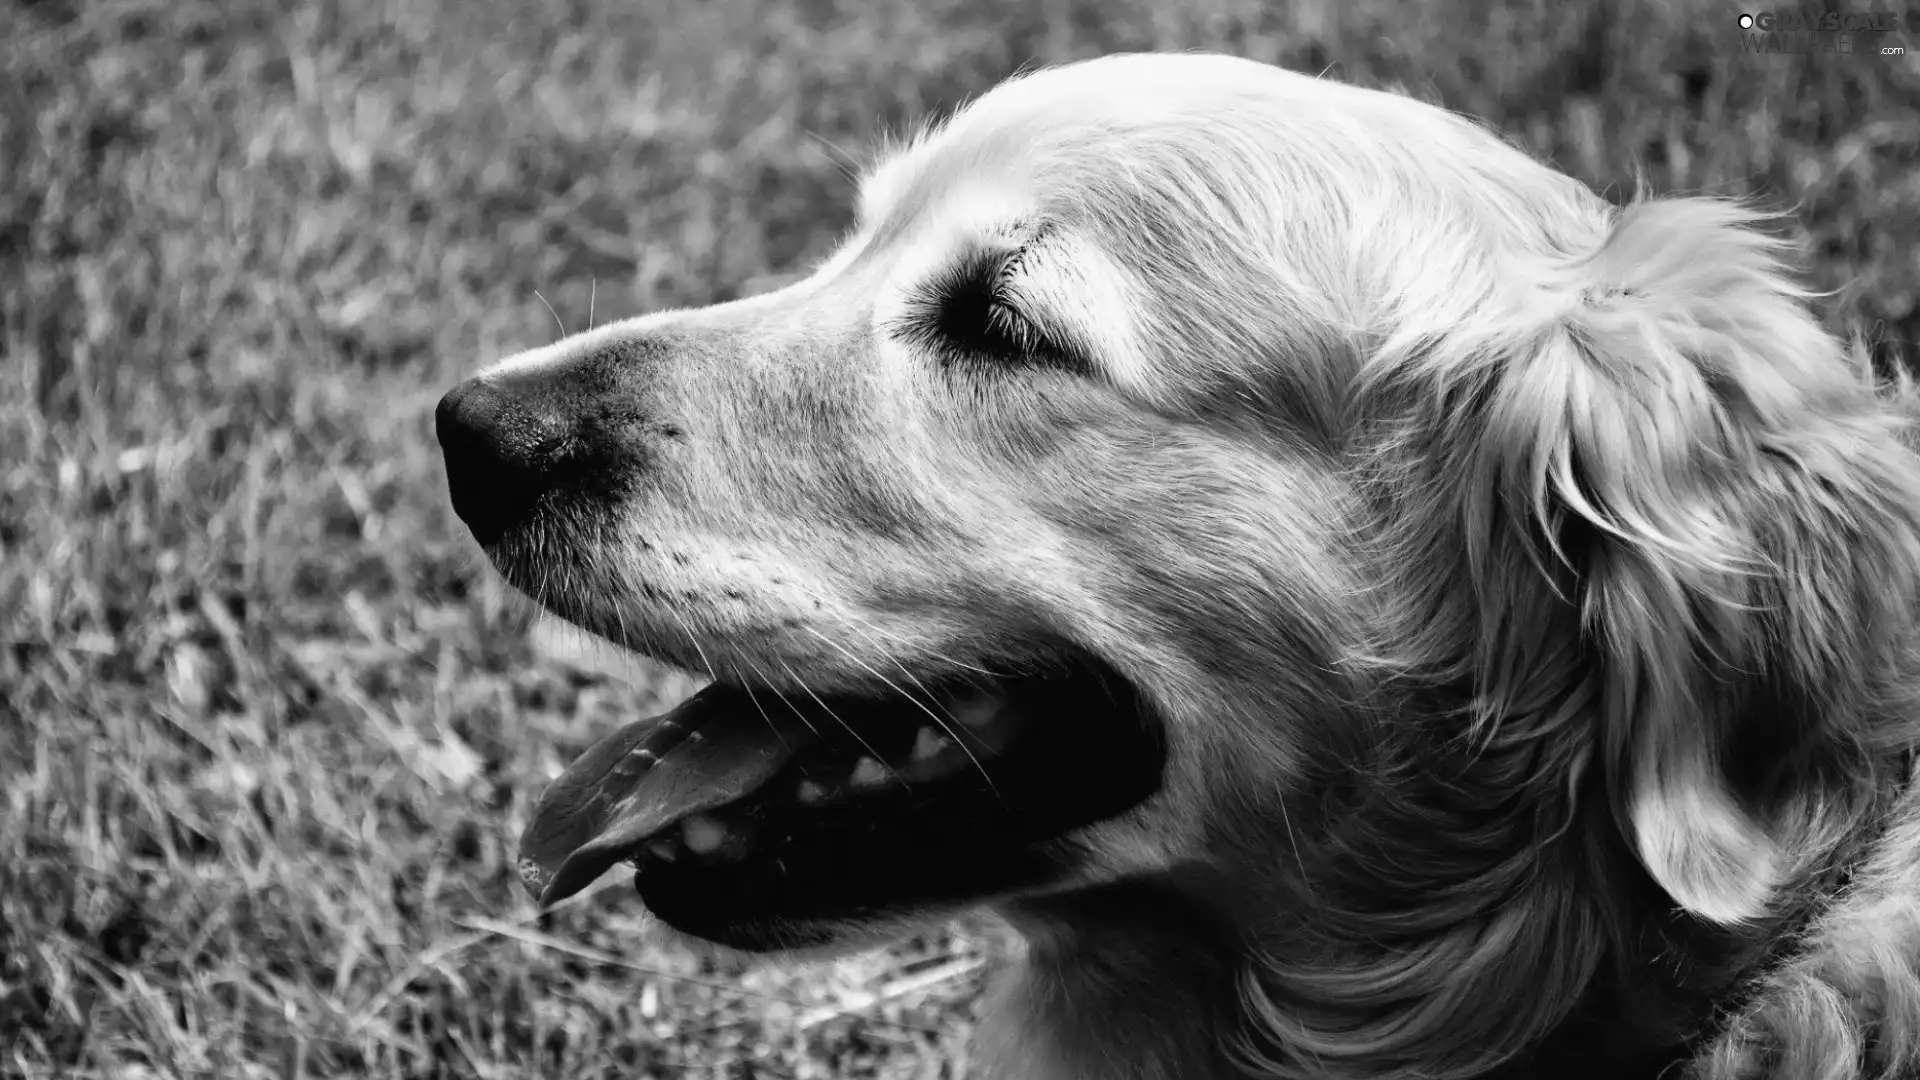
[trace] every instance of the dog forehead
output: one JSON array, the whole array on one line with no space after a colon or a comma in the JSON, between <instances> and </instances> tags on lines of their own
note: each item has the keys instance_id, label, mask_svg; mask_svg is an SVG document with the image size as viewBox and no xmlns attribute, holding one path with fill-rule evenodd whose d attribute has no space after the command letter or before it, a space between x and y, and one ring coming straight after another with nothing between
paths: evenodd
<instances>
[{"instance_id":1,"label":"dog forehead","mask_svg":"<svg viewBox=\"0 0 1920 1080\"><path fill-rule=\"evenodd\" d=\"M1014 141L1039 151L1056 142L1067 147L1106 147L1162 132L1171 134L1195 121L1217 123L1303 109L1317 115L1379 96L1342 84L1315 79L1280 67L1223 55L1171 53L1117 55L1037 70L1008 79L961 110L931 139L945 149L964 151L970 145Z\"/></svg>"},{"instance_id":2,"label":"dog forehead","mask_svg":"<svg viewBox=\"0 0 1920 1080\"><path fill-rule=\"evenodd\" d=\"M884 232L943 204L958 185L1023 194L1002 203L1036 213L1052 208L1072 216L1073 205L1094 198L1127 198L1165 187L1166 173L1202 172L1235 159L1269 153L1290 143L1303 145L1381 125L1387 116L1419 104L1239 58L1205 54L1124 54L1043 69L1006 80L941 123L932 125L876 165L861 183L860 220L866 227Z\"/></svg>"}]
</instances>

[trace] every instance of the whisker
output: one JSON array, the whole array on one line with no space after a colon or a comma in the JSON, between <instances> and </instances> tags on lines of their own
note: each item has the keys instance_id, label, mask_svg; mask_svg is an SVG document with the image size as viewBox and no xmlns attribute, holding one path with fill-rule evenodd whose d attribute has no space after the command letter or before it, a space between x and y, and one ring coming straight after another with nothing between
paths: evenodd
<instances>
[{"instance_id":1,"label":"whisker","mask_svg":"<svg viewBox=\"0 0 1920 1080\"><path fill-rule=\"evenodd\" d=\"M961 747L997 798L1000 794L983 764L967 745L949 719L943 717L873 668L854 654L811 627L802 628L864 669L895 692L917 706L938 724Z\"/></svg>"},{"instance_id":2,"label":"whisker","mask_svg":"<svg viewBox=\"0 0 1920 1080\"><path fill-rule=\"evenodd\" d=\"M535 289L535 295L547 309L555 321L560 331L560 336L563 340L568 334L564 324L553 307L539 291Z\"/></svg>"},{"instance_id":3,"label":"whisker","mask_svg":"<svg viewBox=\"0 0 1920 1080\"><path fill-rule=\"evenodd\" d=\"M670 605L663 608L669 615L680 629L694 649L711 681L720 681L716 670L687 623L681 619L678 612L673 610Z\"/></svg>"},{"instance_id":4,"label":"whisker","mask_svg":"<svg viewBox=\"0 0 1920 1080\"><path fill-rule=\"evenodd\" d=\"M884 761L884 757L841 717L816 693L782 659L781 666L788 676L806 693L837 723L861 745L877 761ZM912 790L903 779L902 784ZM794 708L789 701L789 709Z\"/></svg>"},{"instance_id":5,"label":"whisker","mask_svg":"<svg viewBox=\"0 0 1920 1080\"><path fill-rule=\"evenodd\" d=\"M823 135L808 128L801 133L824 149L845 178L851 182L858 182L863 164L857 156L847 151Z\"/></svg>"},{"instance_id":6,"label":"whisker","mask_svg":"<svg viewBox=\"0 0 1920 1080\"><path fill-rule=\"evenodd\" d=\"M619 636L618 646L630 683L637 686L642 682L642 674L634 646L637 637L627 623L625 609L616 602L607 608ZM609 581L617 580L617 574L612 573L607 561L603 560L598 566L601 576ZM651 652L651 640L638 642L648 647L638 651ZM620 595L620 590L608 589L603 591L603 595Z\"/></svg>"},{"instance_id":7,"label":"whisker","mask_svg":"<svg viewBox=\"0 0 1920 1080\"><path fill-rule=\"evenodd\" d=\"M867 634L870 645L875 643L874 639L879 638L880 651L887 661L899 670L901 674L925 695L930 702L938 706L938 696L916 676L903 660L893 654L885 648L884 632L877 626L856 617L850 619L847 629ZM941 728L972 758L972 753L966 749L965 742L959 736L952 723L955 719L950 711L942 707L941 712L945 714L943 718L939 716L934 717L935 721L940 724ZM974 668L954 661L956 665L992 678L999 677L979 668ZM906 697L931 715L929 707L910 696L902 693ZM974 761L975 766L981 769L984 777L984 769L976 757ZM816 631L809 630L824 641L828 640ZM991 778L987 777L988 781L991 787ZM830 645L835 643L828 641Z\"/></svg>"},{"instance_id":8,"label":"whisker","mask_svg":"<svg viewBox=\"0 0 1920 1080\"><path fill-rule=\"evenodd\" d=\"M777 700L803 722L817 737L821 734L809 718L789 700L784 692L772 684L771 680L765 680L765 673L760 673L767 687L773 693Z\"/></svg>"},{"instance_id":9,"label":"whisker","mask_svg":"<svg viewBox=\"0 0 1920 1080\"><path fill-rule=\"evenodd\" d=\"M908 643L904 638L854 614L843 612L840 616L864 629L883 646L890 650L899 649ZM915 651L948 666L997 680L1008 678L1006 673L997 672L960 661L954 657L915 645ZM788 585L812 599L822 601L828 600L826 596L798 581L789 581Z\"/></svg>"},{"instance_id":10,"label":"whisker","mask_svg":"<svg viewBox=\"0 0 1920 1080\"><path fill-rule=\"evenodd\" d=\"M779 733L770 716L758 700L751 681L744 687L751 702L769 726ZM782 697L782 701L813 734L817 738L822 735L805 714L796 709ZM753 673L758 681L764 684L771 684L765 672L749 659L742 657L742 661ZM779 696L777 689L774 693Z\"/></svg>"},{"instance_id":11,"label":"whisker","mask_svg":"<svg viewBox=\"0 0 1920 1080\"><path fill-rule=\"evenodd\" d=\"M938 702L937 695L919 679L903 661L885 648L886 642L883 640L877 643L881 646L880 651L888 663L899 669L900 673L927 697L929 701ZM868 644L875 644L874 637L879 635L877 628L862 624L860 620L854 619L849 621L847 629L868 634ZM947 712L947 719L953 719L951 712ZM819 638L818 632L811 631Z\"/></svg>"}]
</instances>

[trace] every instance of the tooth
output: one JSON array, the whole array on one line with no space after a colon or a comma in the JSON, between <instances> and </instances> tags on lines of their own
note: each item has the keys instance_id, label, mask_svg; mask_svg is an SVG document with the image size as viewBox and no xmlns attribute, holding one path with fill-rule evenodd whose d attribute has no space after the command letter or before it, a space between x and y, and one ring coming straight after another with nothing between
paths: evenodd
<instances>
[{"instance_id":1,"label":"tooth","mask_svg":"<svg viewBox=\"0 0 1920 1080\"><path fill-rule=\"evenodd\" d=\"M654 858L670 863L674 862L678 859L679 849L677 844L670 840L662 839L648 845L647 850Z\"/></svg>"},{"instance_id":2,"label":"tooth","mask_svg":"<svg viewBox=\"0 0 1920 1080\"><path fill-rule=\"evenodd\" d=\"M943 735L937 733L930 727L923 726L919 729L911 755L911 760L917 763L925 762L931 760L950 744Z\"/></svg>"},{"instance_id":3,"label":"tooth","mask_svg":"<svg viewBox=\"0 0 1920 1080\"><path fill-rule=\"evenodd\" d=\"M694 814L685 819L682 824L685 847L696 855L706 855L718 850L727 841L727 828L721 821L704 814Z\"/></svg>"},{"instance_id":4,"label":"tooth","mask_svg":"<svg viewBox=\"0 0 1920 1080\"><path fill-rule=\"evenodd\" d=\"M963 743L950 739L942 739L935 752L925 757L917 757L901 772L902 779L910 783L934 781L951 775L974 764L977 758Z\"/></svg>"},{"instance_id":5,"label":"tooth","mask_svg":"<svg viewBox=\"0 0 1920 1080\"><path fill-rule=\"evenodd\" d=\"M849 778L849 783L856 787L872 787L884 785L888 781L890 774L886 767L870 756L863 756L857 762Z\"/></svg>"},{"instance_id":6,"label":"tooth","mask_svg":"<svg viewBox=\"0 0 1920 1080\"><path fill-rule=\"evenodd\" d=\"M998 703L987 697L977 697L958 704L954 710L954 719L971 729L978 730L985 728L993 722L999 712Z\"/></svg>"},{"instance_id":7,"label":"tooth","mask_svg":"<svg viewBox=\"0 0 1920 1080\"><path fill-rule=\"evenodd\" d=\"M799 784L796 792L798 801L803 804L816 804L825 800L828 795L827 789L820 784L811 780L802 780Z\"/></svg>"}]
</instances>

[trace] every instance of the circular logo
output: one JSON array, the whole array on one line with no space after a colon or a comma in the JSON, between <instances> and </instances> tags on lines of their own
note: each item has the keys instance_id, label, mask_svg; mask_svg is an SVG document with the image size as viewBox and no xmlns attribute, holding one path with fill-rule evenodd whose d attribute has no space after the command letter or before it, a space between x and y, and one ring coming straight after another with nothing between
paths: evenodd
<instances>
[{"instance_id":1,"label":"circular logo","mask_svg":"<svg viewBox=\"0 0 1920 1080\"><path fill-rule=\"evenodd\" d=\"M1753 16L1746 14L1741 14L1738 18L1738 24L1741 29L1750 29L1753 25L1754 21Z\"/></svg>"}]
</instances>

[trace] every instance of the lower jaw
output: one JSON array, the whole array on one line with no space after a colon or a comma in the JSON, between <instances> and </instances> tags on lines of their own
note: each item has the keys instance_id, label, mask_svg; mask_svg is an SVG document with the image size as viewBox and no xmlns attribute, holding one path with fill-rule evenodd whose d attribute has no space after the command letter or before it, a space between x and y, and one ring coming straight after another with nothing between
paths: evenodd
<instances>
[{"instance_id":1,"label":"lower jaw","mask_svg":"<svg viewBox=\"0 0 1920 1080\"><path fill-rule=\"evenodd\" d=\"M1071 871L1070 864L1037 848L1021 848L992 853L968 852L964 861L932 859L893 860L884 878L847 875L846 860L822 862L805 875L780 875L759 871L747 875L654 863L635 872L633 885L647 909L677 932L748 953L826 947L861 931L954 913L986 902L996 895L1042 887Z\"/></svg>"},{"instance_id":2,"label":"lower jaw","mask_svg":"<svg viewBox=\"0 0 1920 1080\"><path fill-rule=\"evenodd\" d=\"M1060 834L1080 823L1079 815L995 802L975 791L950 789L946 792L883 800L883 804L812 812L796 822L784 822L764 808L760 819L746 819L744 827L755 832L755 848L735 860L719 861L682 854L670 861L656 857L640 861L633 884L650 911L679 930L724 945L746 949L800 947L784 939L812 926L842 930L852 925L887 923L970 907L999 896L1043 890L1073 875L1079 862L1077 846ZM782 939L770 945L757 944L770 937Z\"/></svg>"}]
</instances>

